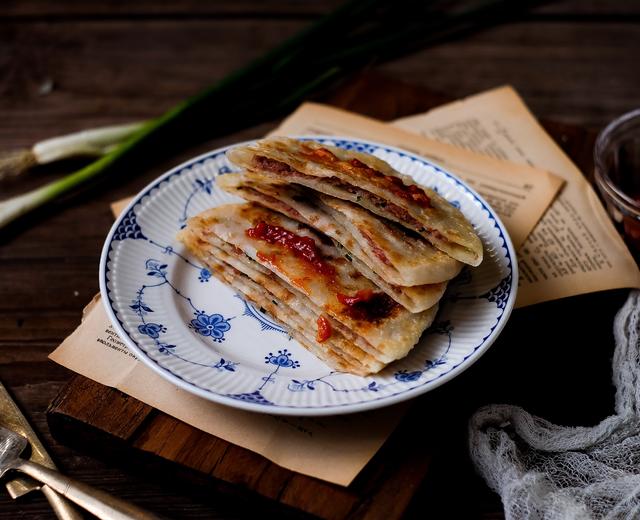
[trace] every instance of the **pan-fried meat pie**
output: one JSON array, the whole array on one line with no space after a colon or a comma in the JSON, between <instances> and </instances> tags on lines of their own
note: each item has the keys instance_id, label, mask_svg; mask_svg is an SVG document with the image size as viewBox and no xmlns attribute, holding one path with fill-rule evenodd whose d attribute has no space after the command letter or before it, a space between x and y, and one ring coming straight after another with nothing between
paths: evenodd
<instances>
[{"instance_id":1,"label":"pan-fried meat pie","mask_svg":"<svg viewBox=\"0 0 640 520\"><path fill-rule=\"evenodd\" d=\"M416 184L410 177L400 174L385 162L371 155L313 142L308 142L285 138L263 140L251 145L235 148L228 152L229 159L247 170L247 175L260 182L301 185L321 193L352 202L380 216L393 221L419 234L433 245L453 258L475 267L482 261L483 253L482 244L471 225L461 212L433 190Z\"/></svg>"},{"instance_id":2,"label":"pan-fried meat pie","mask_svg":"<svg viewBox=\"0 0 640 520\"><path fill-rule=\"evenodd\" d=\"M419 312L433 306L443 295L447 281L459 273L463 265L432 246L421 237L377 216L355 204L293 185L272 185L258 183L240 174L227 174L218 179L218 185L229 192L284 214L308 225L329 236L358 270L392 298L412 312Z\"/></svg>"},{"instance_id":3,"label":"pan-fried meat pie","mask_svg":"<svg viewBox=\"0 0 640 520\"><path fill-rule=\"evenodd\" d=\"M179 238L198 259L211 268L215 275L284 323L299 342L335 369L362 375L377 372L387 364L406 355L435 317L437 305L418 313L409 312L354 267L330 240L301 223L258 205L250 203L225 205L208 210L189 220L185 229L180 232Z\"/></svg>"}]
</instances>

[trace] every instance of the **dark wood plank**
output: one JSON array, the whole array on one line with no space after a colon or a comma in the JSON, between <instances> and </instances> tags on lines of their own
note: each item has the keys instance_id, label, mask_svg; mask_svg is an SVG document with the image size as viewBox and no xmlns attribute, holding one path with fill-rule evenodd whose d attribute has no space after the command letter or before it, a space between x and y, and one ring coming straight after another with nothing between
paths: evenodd
<instances>
[{"instance_id":1,"label":"dark wood plank","mask_svg":"<svg viewBox=\"0 0 640 520\"><path fill-rule=\"evenodd\" d=\"M256 0L225 0L209 1L187 0L167 0L160 2L149 0L139 0L135 2L127 2L120 0L107 0L88 2L77 0L60 0L56 2L49 0L5 0L0 11L0 17L14 17L27 18L42 17L53 18L90 17L177 16L184 17L219 16L254 16L259 15L276 17L285 15L314 16L324 13L340 4L340 0L271 0L267 2ZM636 2L625 0L557 0L553 2L547 2L534 9L536 16L574 18L589 16L595 17L640 14L640 5Z\"/></svg>"},{"instance_id":2,"label":"dark wood plank","mask_svg":"<svg viewBox=\"0 0 640 520\"><path fill-rule=\"evenodd\" d=\"M634 50L640 48L640 31L636 23L586 21L581 23L532 21L501 25L472 35L462 40L436 46L382 66L381 70L397 79L416 83L458 98L503 84L512 84L524 98L534 113L539 117L596 128L602 126L619 115L640 105L640 91L628 87L640 80L640 70Z\"/></svg>"},{"instance_id":3,"label":"dark wood plank","mask_svg":"<svg viewBox=\"0 0 640 520\"><path fill-rule=\"evenodd\" d=\"M151 408L116 390L108 388L80 376L75 376L52 403L48 413L50 431L61 441L103 456L124 454L141 459L140 453L146 453L252 491L298 510L328 519L358 518L383 518L391 520L402 516L426 474L431 456L429 452L415 448L416 434L412 428L399 429L352 485L347 488L334 485L281 468L259 455L216 438Z\"/></svg>"},{"instance_id":4,"label":"dark wood plank","mask_svg":"<svg viewBox=\"0 0 640 520\"><path fill-rule=\"evenodd\" d=\"M267 2L256 0L228 0L216 1L182 0L167 0L160 2L149 0L141 0L134 2L118 0L86 2L79 0L65 0L54 2L47 0L7 0L3 4L0 17L32 18L40 17L68 19L74 17L138 17L169 16L187 18L193 18L205 16L270 16L274 17L293 16L317 16L341 4L341 0L271 0Z\"/></svg>"},{"instance_id":5,"label":"dark wood plank","mask_svg":"<svg viewBox=\"0 0 640 520\"><path fill-rule=\"evenodd\" d=\"M304 26L305 20L270 20L267 24L263 19L211 20L195 18L191 20L70 20L54 24L39 22L17 25L12 22L0 22L0 105L3 115L0 137L4 147L23 146L56 133L77 130L84 127L150 117L217 79ZM637 25L625 21L601 23L595 17L581 23L534 20L495 27L455 42L439 45L383 66L395 77L417 82L457 97L505 83L513 83L541 117L600 126L618 114L640 103L637 85L638 73L633 50L640 45ZM39 90L50 81L54 89L44 96ZM564 4L573 10L581 2Z\"/></svg>"},{"instance_id":6,"label":"dark wood plank","mask_svg":"<svg viewBox=\"0 0 640 520\"><path fill-rule=\"evenodd\" d=\"M618 15L623 16L636 15L640 14L640 3L626 0L584 0L577 2L570 0L557 0L559 1L546 2L535 9L535 13L539 15L545 15L551 17L552 15L561 16L565 19L583 19L587 16L595 17L599 18ZM635 23L634 19L628 19L629 22Z\"/></svg>"},{"instance_id":7,"label":"dark wood plank","mask_svg":"<svg viewBox=\"0 0 640 520\"><path fill-rule=\"evenodd\" d=\"M102 431L108 431L110 435L118 439L126 440L130 439L152 412L153 408L125 394L100 386L99 391L96 391L96 383L81 376L75 376L51 404L52 410L61 407L63 402L69 415L77 419L81 417L85 422Z\"/></svg>"}]
</instances>

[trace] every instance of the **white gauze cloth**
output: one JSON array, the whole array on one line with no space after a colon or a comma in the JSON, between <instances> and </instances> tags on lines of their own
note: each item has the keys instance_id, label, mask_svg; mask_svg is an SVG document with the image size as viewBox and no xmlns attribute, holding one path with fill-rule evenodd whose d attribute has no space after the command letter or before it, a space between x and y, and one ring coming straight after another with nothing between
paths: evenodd
<instances>
[{"instance_id":1,"label":"white gauze cloth","mask_svg":"<svg viewBox=\"0 0 640 520\"><path fill-rule=\"evenodd\" d=\"M469 440L471 458L489 486L502 497L506 519L639 519L640 513L640 292L633 290L614 320L615 351L613 361L613 381L616 387L615 414L593 427L567 427L555 425L544 419L533 416L519 407L506 405L489 405L478 410L471 419Z\"/></svg>"}]
</instances>

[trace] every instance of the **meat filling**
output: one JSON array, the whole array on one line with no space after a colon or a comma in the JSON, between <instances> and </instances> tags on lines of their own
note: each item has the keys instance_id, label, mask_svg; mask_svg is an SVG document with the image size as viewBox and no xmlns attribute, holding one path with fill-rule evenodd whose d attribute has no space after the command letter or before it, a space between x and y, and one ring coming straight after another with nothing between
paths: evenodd
<instances>
[{"instance_id":1,"label":"meat filling","mask_svg":"<svg viewBox=\"0 0 640 520\"><path fill-rule=\"evenodd\" d=\"M388 212L411 229L428 235L434 239L442 242L446 242L449 240L437 230L430 228L426 228L416 219L409 214L405 209L390 202L383 198L363 189L344 182L336 177L325 177L321 181L356 196L356 201L360 198L367 200L373 206L383 209ZM256 168L273 173L280 176L286 176L290 181L295 182L295 178L312 178L312 177L300 172L283 162L263 156L256 155L253 161Z\"/></svg>"}]
</instances>

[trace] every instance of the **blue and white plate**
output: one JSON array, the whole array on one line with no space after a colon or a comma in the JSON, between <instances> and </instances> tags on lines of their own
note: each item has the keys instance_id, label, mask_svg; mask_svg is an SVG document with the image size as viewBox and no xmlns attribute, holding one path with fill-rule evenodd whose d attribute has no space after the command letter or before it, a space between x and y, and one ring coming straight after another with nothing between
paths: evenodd
<instances>
[{"instance_id":1,"label":"blue and white plate","mask_svg":"<svg viewBox=\"0 0 640 520\"><path fill-rule=\"evenodd\" d=\"M215 178L235 169L224 156L229 146L197 157L171 170L142 190L116 221L105 242L100 265L100 284L103 301L116 329L131 351L158 374L180 387L212 401L252 411L288 415L325 415L356 412L385 406L417 396L447 382L470 366L488 349L503 328L514 305L518 275L513 247L505 228L488 204L462 181L424 159L403 150L361 140L315 136L315 140L345 148L369 152L421 183L434 189L459 208L474 225L484 245L484 261L477 269L466 268L449 286L436 320L409 355L374 376L362 377L335 372L300 346L279 323L247 302L232 289L215 279L175 238L189 217L213 206L240 200L217 188Z\"/></svg>"}]
</instances>

